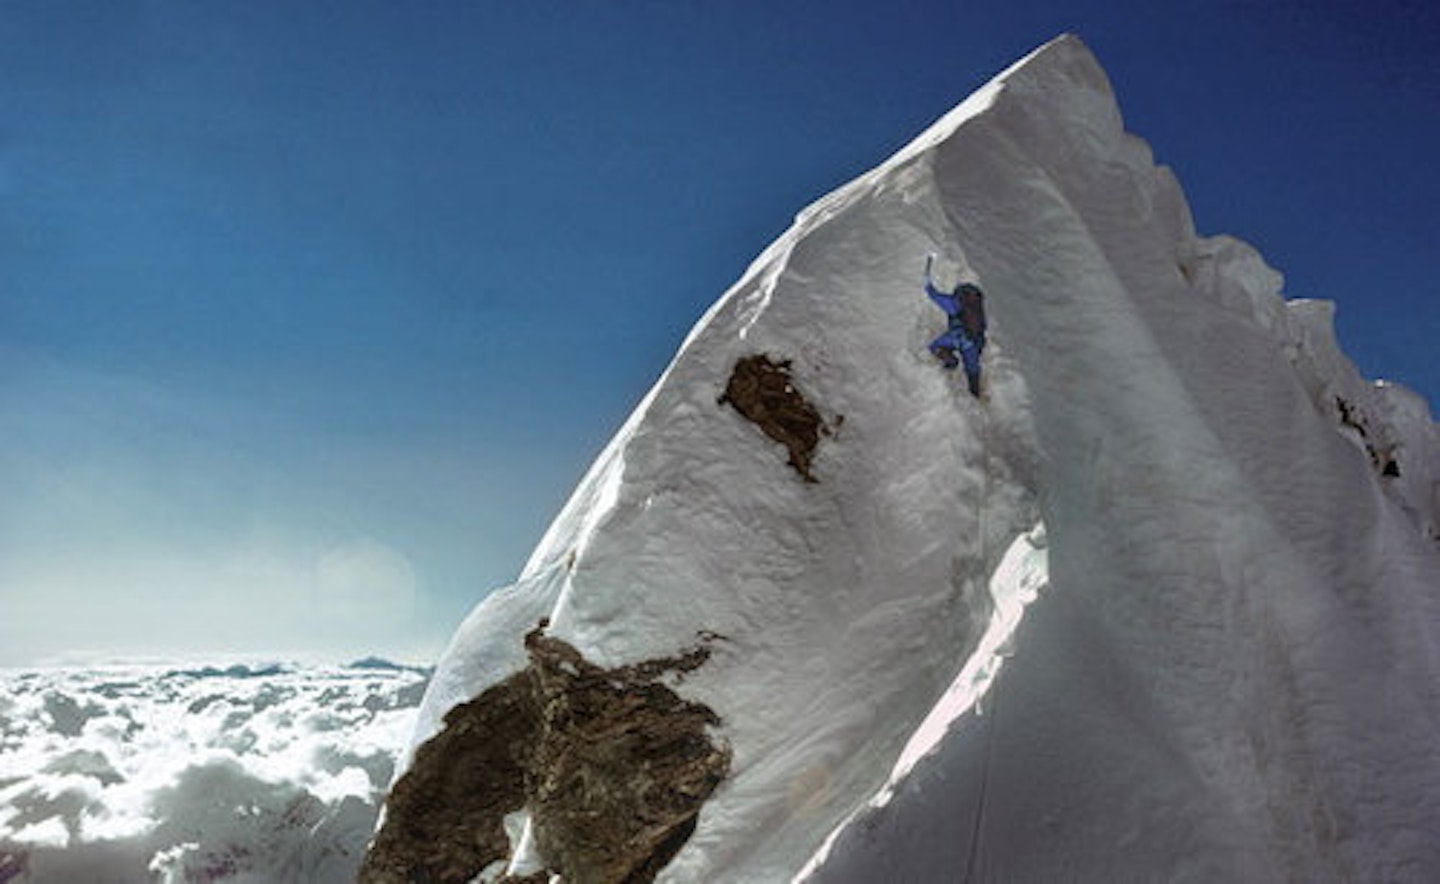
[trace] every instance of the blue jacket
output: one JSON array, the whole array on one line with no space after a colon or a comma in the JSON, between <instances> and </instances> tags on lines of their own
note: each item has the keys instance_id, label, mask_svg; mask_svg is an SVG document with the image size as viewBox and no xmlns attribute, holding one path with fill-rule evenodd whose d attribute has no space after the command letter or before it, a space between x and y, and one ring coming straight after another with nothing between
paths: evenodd
<instances>
[{"instance_id":1,"label":"blue jacket","mask_svg":"<svg viewBox=\"0 0 1440 884\"><path fill-rule=\"evenodd\" d=\"M927 294L948 316L948 332L960 334L978 350L983 349L987 325L983 302L983 294L978 287L967 283L960 284L952 294L937 290L928 279L925 284Z\"/></svg>"}]
</instances>

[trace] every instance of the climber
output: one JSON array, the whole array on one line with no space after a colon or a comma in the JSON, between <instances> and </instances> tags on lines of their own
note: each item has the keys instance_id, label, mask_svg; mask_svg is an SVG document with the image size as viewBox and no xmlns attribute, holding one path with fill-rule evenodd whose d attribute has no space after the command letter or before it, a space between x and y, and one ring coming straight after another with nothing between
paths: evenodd
<instances>
[{"instance_id":1,"label":"climber","mask_svg":"<svg viewBox=\"0 0 1440 884\"><path fill-rule=\"evenodd\" d=\"M929 350L942 361L943 367L951 371L963 363L970 392L975 397L980 397L980 357L985 345L986 323L983 293L976 285L966 282L959 283L953 293L944 293L935 288L931 274L933 259L933 255L927 257L925 268L925 289L927 294L948 316L947 330L929 344Z\"/></svg>"}]
</instances>

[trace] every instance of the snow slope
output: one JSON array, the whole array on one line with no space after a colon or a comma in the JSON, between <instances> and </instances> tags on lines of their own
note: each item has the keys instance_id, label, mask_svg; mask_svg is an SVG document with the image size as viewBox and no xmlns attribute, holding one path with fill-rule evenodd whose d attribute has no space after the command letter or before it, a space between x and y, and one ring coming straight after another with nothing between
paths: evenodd
<instances>
[{"instance_id":1,"label":"snow slope","mask_svg":"<svg viewBox=\"0 0 1440 884\"><path fill-rule=\"evenodd\" d=\"M711 659L676 689L718 712L734 764L661 880L723 882L813 880L1422 880L1440 875L1440 756L1433 738L1440 720L1440 436L1419 396L1362 380L1334 343L1328 304L1280 299L1281 279L1243 242L1196 236L1179 184L1123 126L1103 70L1076 38L1054 40L999 76L880 167L810 206L698 323L671 365L581 483L515 584L486 598L458 630L423 703L416 743L437 732L444 712L525 666L521 636L541 619L593 662L609 667L677 653L704 631L721 634ZM794 385L834 429L817 447L812 485L786 466L785 449L718 399L736 362L756 353L790 361ZM925 352L944 321L919 288L925 255L935 252L941 285L968 278L986 290L991 323L983 402ZM973 705L993 679L984 717Z\"/></svg>"}]
</instances>

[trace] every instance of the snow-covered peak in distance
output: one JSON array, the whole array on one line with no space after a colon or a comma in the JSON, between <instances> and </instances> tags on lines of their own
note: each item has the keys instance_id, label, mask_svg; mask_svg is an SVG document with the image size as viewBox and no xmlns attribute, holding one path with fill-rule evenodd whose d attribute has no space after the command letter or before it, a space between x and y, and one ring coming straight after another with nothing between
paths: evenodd
<instances>
[{"instance_id":1,"label":"snow-covered peak in distance","mask_svg":"<svg viewBox=\"0 0 1440 884\"><path fill-rule=\"evenodd\" d=\"M723 779L628 867L662 881L1089 880L1417 880L1440 875L1440 757L1432 750L1440 715L1440 436L1422 400L1394 385L1366 383L1335 345L1328 304L1281 299L1281 277L1237 239L1197 237L1178 182L1124 126L1104 72L1078 38L1061 37L1017 63L876 169L811 205L698 323L665 373L586 476L513 585L489 595L457 631L425 698L416 745L444 730L447 711L519 702L543 759L582 760L573 789L526 753L514 775L536 785L485 808L456 805L449 818L509 832L510 848L467 859L484 880L570 871L556 835L578 815L616 815L618 793L653 780L657 803L674 795L650 762L617 769L607 749L574 744L566 677L611 671L616 698L586 697L604 708L665 689L717 717L711 740L654 740L656 770L687 752L724 766ZM980 400L926 350L945 320L921 289L929 254L943 289L968 280L984 289L991 322ZM402 846L428 837L423 821L390 807L400 864L368 872L377 881L410 863L458 861ZM461 764L464 756L429 752L415 766ZM623 811L648 819L643 797Z\"/></svg>"}]
</instances>

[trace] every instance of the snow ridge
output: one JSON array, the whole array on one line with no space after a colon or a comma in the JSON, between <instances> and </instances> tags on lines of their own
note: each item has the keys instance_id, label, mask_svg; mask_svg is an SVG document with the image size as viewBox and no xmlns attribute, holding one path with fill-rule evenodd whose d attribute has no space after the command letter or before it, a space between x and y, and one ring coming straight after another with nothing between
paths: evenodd
<instances>
[{"instance_id":1,"label":"snow ridge","mask_svg":"<svg viewBox=\"0 0 1440 884\"><path fill-rule=\"evenodd\" d=\"M416 743L438 732L443 714L524 667L523 635L548 616L551 634L606 668L672 655L701 633L725 637L679 692L718 713L732 771L702 809L694 833L657 880L715 882L813 880L988 879L1420 880L1440 872L1440 850L1426 831L1440 811L1439 680L1440 436L1422 400L1399 387L1366 383L1336 347L1327 306L1281 299L1281 277L1237 239L1197 237L1179 183L1124 126L1104 72L1078 39L1052 41L999 76L884 164L812 205L712 308L560 513L515 585L488 596L455 635L424 700ZM788 363L793 385L835 431L815 448L812 484L786 466L785 449L719 400L736 363L760 355ZM992 322L983 401L934 364L924 346L944 325L920 290L920 269L936 253L941 286L969 280L985 289ZM976 673L994 663L995 619L1015 630L980 727ZM1050 587L1018 626L1016 598Z\"/></svg>"}]
</instances>

